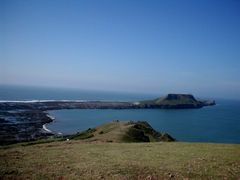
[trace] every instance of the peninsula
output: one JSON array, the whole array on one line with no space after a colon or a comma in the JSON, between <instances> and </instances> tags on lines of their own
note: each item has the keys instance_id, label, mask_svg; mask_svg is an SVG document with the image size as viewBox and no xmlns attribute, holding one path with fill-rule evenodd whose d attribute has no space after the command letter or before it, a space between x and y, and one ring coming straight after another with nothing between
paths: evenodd
<instances>
[{"instance_id":1,"label":"peninsula","mask_svg":"<svg viewBox=\"0 0 240 180\"><path fill-rule=\"evenodd\" d=\"M171 109L176 109L197 108L201 108L205 106L215 105L215 100L199 100L195 99L193 95L189 94L169 94L166 96L162 97L152 100L139 101L135 102L127 101L98 101L76 100L50 100L16 101L0 101L0 110L13 110L20 109L37 110L41 110L45 111L49 110L66 109L143 109L148 108Z\"/></svg>"}]
</instances>

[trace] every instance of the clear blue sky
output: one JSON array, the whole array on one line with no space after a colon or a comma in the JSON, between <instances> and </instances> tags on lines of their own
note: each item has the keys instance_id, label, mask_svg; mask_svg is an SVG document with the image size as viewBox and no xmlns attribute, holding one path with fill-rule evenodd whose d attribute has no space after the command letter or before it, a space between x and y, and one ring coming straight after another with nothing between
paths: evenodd
<instances>
[{"instance_id":1,"label":"clear blue sky","mask_svg":"<svg viewBox=\"0 0 240 180\"><path fill-rule=\"evenodd\" d=\"M106 1L92 0L22 0L0 0L0 84L14 84L36 86L47 86L102 90L154 93L164 94L169 92L184 93L191 93L201 96L228 96L240 98L240 0L203 0L199 1L171 0L145 0L121 0L117 1L113 0Z\"/></svg>"}]
</instances>

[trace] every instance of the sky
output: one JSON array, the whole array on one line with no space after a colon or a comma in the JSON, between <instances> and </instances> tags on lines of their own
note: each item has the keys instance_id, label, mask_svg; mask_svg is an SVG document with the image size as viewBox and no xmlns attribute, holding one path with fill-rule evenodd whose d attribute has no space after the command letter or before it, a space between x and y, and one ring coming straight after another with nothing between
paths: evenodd
<instances>
[{"instance_id":1,"label":"sky","mask_svg":"<svg viewBox=\"0 0 240 180\"><path fill-rule=\"evenodd\" d=\"M191 93L199 96L232 97L240 98L240 0L203 0L199 1L189 0L108 0L26 0L22 1L16 0L0 0L0 84L69 88L146 93Z\"/></svg>"}]
</instances>

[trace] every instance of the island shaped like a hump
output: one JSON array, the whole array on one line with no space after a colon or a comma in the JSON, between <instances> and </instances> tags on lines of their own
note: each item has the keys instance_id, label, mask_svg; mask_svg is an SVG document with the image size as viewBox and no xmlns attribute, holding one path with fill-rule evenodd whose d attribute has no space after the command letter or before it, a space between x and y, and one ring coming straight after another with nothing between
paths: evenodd
<instances>
[{"instance_id":1,"label":"island shaped like a hump","mask_svg":"<svg viewBox=\"0 0 240 180\"><path fill-rule=\"evenodd\" d=\"M212 105L216 105L214 101L205 101L197 100L193 95L189 94L168 94L167 96L161 97L153 100L141 101L140 104L145 107L160 108L173 109L177 109L194 108L200 108L204 106Z\"/></svg>"}]
</instances>

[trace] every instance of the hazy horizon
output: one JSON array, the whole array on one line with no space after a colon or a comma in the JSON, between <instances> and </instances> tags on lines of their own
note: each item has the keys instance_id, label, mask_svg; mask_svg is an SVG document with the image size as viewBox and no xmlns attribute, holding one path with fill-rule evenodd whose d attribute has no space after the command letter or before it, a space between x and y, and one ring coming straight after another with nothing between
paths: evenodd
<instances>
[{"instance_id":1,"label":"hazy horizon","mask_svg":"<svg viewBox=\"0 0 240 180\"><path fill-rule=\"evenodd\" d=\"M155 92L142 92L118 90L109 90L93 89L75 88L46 86L14 85L4 84L0 84L0 100L29 100L69 100L69 95L71 100L108 100L104 98L108 96L116 100L123 100L118 97L123 97L127 100L131 100L131 97L137 98L138 100L151 99L163 97L169 94L192 94L195 98L205 100L216 100L217 103L219 103L218 100L234 100L239 101L240 99L239 97L227 96L224 97L222 96L213 95L195 94L191 92L179 92L181 91L165 92L161 91ZM72 98L71 94L77 95L84 95L87 93L91 99L81 98ZM28 93L32 98L23 98ZM16 99L12 98L17 95L21 95ZM57 99L53 97L57 93ZM29 93L33 90L35 93ZM48 96L43 98L44 94ZM101 98L99 99L98 94ZM61 97L60 99L59 94Z\"/></svg>"},{"instance_id":2,"label":"hazy horizon","mask_svg":"<svg viewBox=\"0 0 240 180\"><path fill-rule=\"evenodd\" d=\"M78 1L72 0L34 1L0 0L0 85L10 85L95 90L149 94L190 93L199 97L240 98L240 34L240 1L216 1L192 1L188 0L180 1L134 1Z\"/></svg>"}]
</instances>

